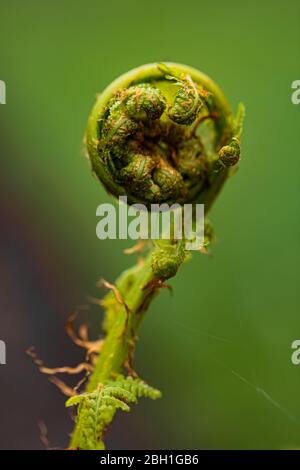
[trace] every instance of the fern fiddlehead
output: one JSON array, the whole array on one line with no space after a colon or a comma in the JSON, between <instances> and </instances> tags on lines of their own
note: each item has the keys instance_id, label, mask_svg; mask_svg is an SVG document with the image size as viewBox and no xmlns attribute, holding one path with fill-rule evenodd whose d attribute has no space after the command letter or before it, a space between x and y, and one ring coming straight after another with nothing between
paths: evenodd
<instances>
[{"instance_id":1,"label":"fern fiddlehead","mask_svg":"<svg viewBox=\"0 0 300 470\"><path fill-rule=\"evenodd\" d=\"M86 147L93 171L108 191L115 196L127 195L129 204L142 203L148 207L153 203L204 203L206 213L216 198L221 188L240 158L240 141L244 111L242 104L235 119L225 97L219 88L209 77L190 67L183 65L168 63L145 65L126 73L111 84L98 98L89 118L86 136ZM187 258L186 241L170 239L153 245L143 262L124 272L113 286L106 283L110 290L102 302L105 313L103 325L105 339L86 388L86 393L70 397L66 406L78 406L76 424L69 447L77 449L104 449L103 438L106 430L118 409L128 411L128 403L134 403L139 396L158 398L160 393L137 378L133 366L134 349L137 335L144 314L153 298L169 278L175 276L180 266ZM209 243L214 234L208 222L205 228L205 243Z\"/></svg>"},{"instance_id":2,"label":"fern fiddlehead","mask_svg":"<svg viewBox=\"0 0 300 470\"><path fill-rule=\"evenodd\" d=\"M237 163L240 154L239 145L239 137L235 134L234 119L225 98L220 90L209 78L192 68L175 64L154 64L141 67L126 74L117 80L100 95L90 117L87 132L87 147L93 170L108 191L116 196L127 195L129 203L143 203L148 206L152 203L174 202L185 203L203 199L212 186L216 186L216 178L220 183L228 173L226 167ZM209 131L211 135L208 141Z\"/></svg>"}]
</instances>

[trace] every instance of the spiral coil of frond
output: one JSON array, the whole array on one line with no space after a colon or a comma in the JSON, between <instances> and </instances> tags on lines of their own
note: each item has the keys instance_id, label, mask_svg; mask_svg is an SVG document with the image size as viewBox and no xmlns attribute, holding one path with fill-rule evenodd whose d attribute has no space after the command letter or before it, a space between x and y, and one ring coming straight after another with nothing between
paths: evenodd
<instances>
[{"instance_id":1,"label":"spiral coil of frond","mask_svg":"<svg viewBox=\"0 0 300 470\"><path fill-rule=\"evenodd\" d=\"M142 66L124 75L110 85L98 98L90 117L86 137L88 152L94 172L110 193L116 196L126 195L129 203L142 203L148 206L154 203L185 203L206 200L207 194L222 184L228 173L228 167L235 165L239 161L240 153L239 142L240 132L236 130L235 121L228 104L222 92L212 80L196 70L186 66L169 63L167 64L153 64Z\"/></svg>"}]
</instances>

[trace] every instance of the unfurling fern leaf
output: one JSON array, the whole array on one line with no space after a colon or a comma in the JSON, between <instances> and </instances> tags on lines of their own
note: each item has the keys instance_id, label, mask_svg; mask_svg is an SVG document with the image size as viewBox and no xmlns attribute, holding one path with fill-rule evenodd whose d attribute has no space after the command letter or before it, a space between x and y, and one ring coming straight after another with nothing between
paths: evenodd
<instances>
[{"instance_id":1,"label":"unfurling fern leaf","mask_svg":"<svg viewBox=\"0 0 300 470\"><path fill-rule=\"evenodd\" d=\"M113 419L115 412L119 409L126 412L130 411L128 403L137 403L138 398L145 397L156 399L161 396L161 392L151 387L142 380L130 377L125 377L121 375L114 380L106 382L105 384L99 384L95 391L74 396L68 399L66 403L67 407L77 405L79 406L77 422L77 433L80 434L81 449L86 450L99 450L104 449L103 435L107 427Z\"/></svg>"},{"instance_id":2,"label":"unfurling fern leaf","mask_svg":"<svg viewBox=\"0 0 300 470\"><path fill-rule=\"evenodd\" d=\"M229 176L233 174L240 157L240 142L245 108L241 104L235 118L221 89L207 76L194 68L174 63L155 63L141 66L119 77L99 95L89 118L85 140L87 153L94 173L109 192L116 197L126 196L128 205L139 203L153 210L152 204L161 205L166 204L170 212L177 204L205 204L205 217ZM154 236L153 244L148 244L149 252L143 260L120 276L115 284L103 283L111 291L100 303L105 311L104 327L105 335L100 354L92 359L93 370L86 386L86 394L73 397L67 402L67 406L78 405L76 424L70 443L70 449L100 449L104 447L103 436L118 409L129 411L128 404L136 402L138 397L145 396L158 399L159 393L140 381L115 375L123 371L133 370L134 350L142 320L151 302L160 287L167 287L165 281L174 276L187 257L189 241L184 236L177 238L170 233L169 239L159 240ZM205 252L208 244L214 237L212 228L206 221L204 232L204 244L200 251Z\"/></svg>"}]
</instances>

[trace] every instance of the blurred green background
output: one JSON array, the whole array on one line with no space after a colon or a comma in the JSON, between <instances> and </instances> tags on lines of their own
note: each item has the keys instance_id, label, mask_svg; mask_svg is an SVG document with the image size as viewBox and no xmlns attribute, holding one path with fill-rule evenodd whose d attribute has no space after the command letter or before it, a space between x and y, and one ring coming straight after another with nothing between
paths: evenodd
<instances>
[{"instance_id":1,"label":"blurred green background","mask_svg":"<svg viewBox=\"0 0 300 470\"><path fill-rule=\"evenodd\" d=\"M123 72L144 63L169 60L189 64L209 74L222 88L234 108L242 99L247 111L242 146L242 158L238 174L227 183L210 216L218 237L211 256L195 255L173 281L174 296L164 291L155 301L145 319L137 349L136 368L143 378L163 391L163 398L155 403L144 401L129 415L118 417L108 436L109 448L188 449L284 448L300 446L300 367L291 364L291 342L300 337L299 306L300 221L299 216L299 136L300 106L291 105L291 82L299 78L300 4L295 0L256 0L252 2L149 1L0 1L0 78L7 84L7 104L0 107L1 193L1 295L0 338L7 342L7 365L0 368L0 448L42 448L37 423L40 419L46 423L51 446L65 447L72 424L64 408L64 398L34 367L24 352L32 344L48 365L76 364L83 356L65 336L64 321L77 305L85 304L87 294L98 295L95 282L101 275L110 281L135 260L121 253L131 242L99 241L96 237L96 206L110 199L91 173L88 162L84 159L82 140L88 114L97 93ZM100 323L102 313L93 308L89 314L93 325Z\"/></svg>"}]
</instances>

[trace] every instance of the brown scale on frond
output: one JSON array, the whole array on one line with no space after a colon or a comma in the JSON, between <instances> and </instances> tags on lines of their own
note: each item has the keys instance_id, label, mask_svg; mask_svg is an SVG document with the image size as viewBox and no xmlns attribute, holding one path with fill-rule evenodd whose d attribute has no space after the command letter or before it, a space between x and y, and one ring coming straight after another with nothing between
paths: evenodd
<instances>
[{"instance_id":1,"label":"brown scale on frond","mask_svg":"<svg viewBox=\"0 0 300 470\"><path fill-rule=\"evenodd\" d=\"M103 341L102 339L94 341L89 341L87 337L87 325L81 325L79 329L79 337L75 332L73 325L74 321L77 316L76 312L70 316L67 320L66 325L66 333L75 344L80 347L86 350L86 358L89 358L93 354L97 354L100 352Z\"/></svg>"},{"instance_id":2,"label":"brown scale on frond","mask_svg":"<svg viewBox=\"0 0 300 470\"><path fill-rule=\"evenodd\" d=\"M88 336L88 329L86 324L80 324L78 331L78 336L75 332L73 325L73 323L78 313L73 313L68 319L66 323L66 332L75 344L87 351L86 356L87 361L80 363L73 367L67 366L56 367L52 368L45 366L44 362L38 357L32 346L26 351L27 355L31 358L41 373L45 374L50 376L49 380L66 396L75 396L80 388L86 381L88 377L94 368L94 364L96 359L95 356L99 354L103 341L104 340L89 341ZM74 387L69 386L63 381L57 377L57 374L76 375L80 374L85 371L85 374Z\"/></svg>"}]
</instances>

